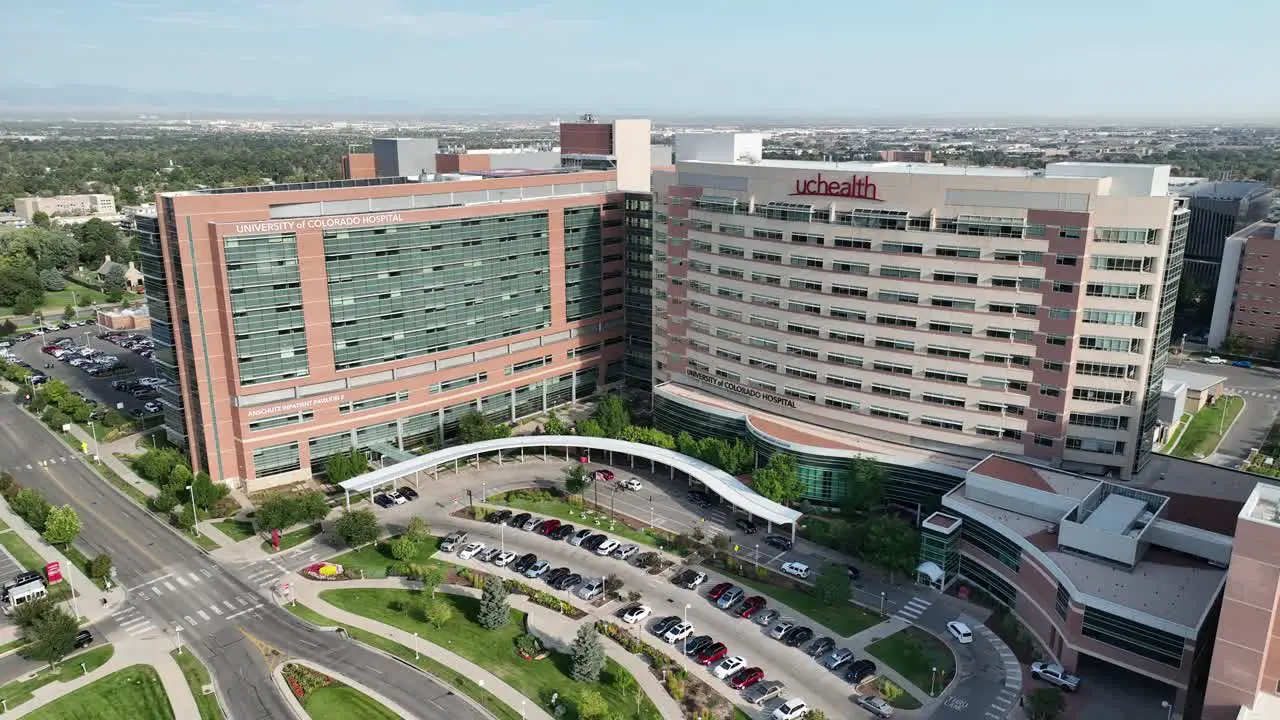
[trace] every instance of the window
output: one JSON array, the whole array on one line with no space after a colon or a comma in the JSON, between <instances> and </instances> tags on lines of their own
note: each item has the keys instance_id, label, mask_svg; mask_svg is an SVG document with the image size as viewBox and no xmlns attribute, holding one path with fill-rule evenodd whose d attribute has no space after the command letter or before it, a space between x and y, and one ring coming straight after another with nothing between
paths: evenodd
<instances>
[{"instance_id":1,"label":"window","mask_svg":"<svg viewBox=\"0 0 1280 720\"><path fill-rule=\"evenodd\" d=\"M776 384L769 382L760 380L755 378L748 377L744 379L746 385L772 393L776 391Z\"/></svg>"},{"instance_id":2,"label":"window","mask_svg":"<svg viewBox=\"0 0 1280 720\"><path fill-rule=\"evenodd\" d=\"M744 279L744 273L741 269L725 266L719 266L716 271L717 275L724 277L741 280Z\"/></svg>"},{"instance_id":3,"label":"window","mask_svg":"<svg viewBox=\"0 0 1280 720\"><path fill-rule=\"evenodd\" d=\"M719 317L741 322L742 318L742 313L722 307L717 307L714 314Z\"/></svg>"},{"instance_id":4,"label":"window","mask_svg":"<svg viewBox=\"0 0 1280 720\"><path fill-rule=\"evenodd\" d=\"M1055 604L1055 610L1060 617L1065 620L1068 616L1070 596L1066 588L1062 583L1058 583Z\"/></svg>"},{"instance_id":5,"label":"window","mask_svg":"<svg viewBox=\"0 0 1280 720\"><path fill-rule=\"evenodd\" d=\"M928 392L924 392L921 397L921 401L937 404L961 408L965 407L966 402L964 398L936 393Z\"/></svg>"},{"instance_id":6,"label":"window","mask_svg":"<svg viewBox=\"0 0 1280 720\"><path fill-rule=\"evenodd\" d=\"M789 354L812 359L818 359L820 356L818 351L812 348L791 344L786 344L786 352Z\"/></svg>"},{"instance_id":7,"label":"window","mask_svg":"<svg viewBox=\"0 0 1280 720\"><path fill-rule=\"evenodd\" d=\"M774 329L779 329L779 324L777 320L769 317L750 315L748 318L748 322L753 325Z\"/></svg>"},{"instance_id":8,"label":"window","mask_svg":"<svg viewBox=\"0 0 1280 720\"><path fill-rule=\"evenodd\" d=\"M925 375L926 379L943 382L959 384L967 384L968 379L966 375L951 372L936 370L926 370Z\"/></svg>"},{"instance_id":9,"label":"window","mask_svg":"<svg viewBox=\"0 0 1280 720\"><path fill-rule=\"evenodd\" d=\"M1073 310L1068 308L1062 308L1050 307L1048 314L1049 318L1055 320L1070 320L1072 316Z\"/></svg>"},{"instance_id":10,"label":"window","mask_svg":"<svg viewBox=\"0 0 1280 720\"><path fill-rule=\"evenodd\" d=\"M736 362L741 362L741 354L737 352L718 347L717 347L714 354L718 357Z\"/></svg>"},{"instance_id":11,"label":"window","mask_svg":"<svg viewBox=\"0 0 1280 720\"><path fill-rule=\"evenodd\" d=\"M776 352L778 349L778 343L771 339L749 336L748 339L747 344L752 346L764 348Z\"/></svg>"},{"instance_id":12,"label":"window","mask_svg":"<svg viewBox=\"0 0 1280 720\"><path fill-rule=\"evenodd\" d=\"M850 411L857 411L861 403L850 401L838 398L827 396L824 400L824 404L828 406Z\"/></svg>"},{"instance_id":13,"label":"window","mask_svg":"<svg viewBox=\"0 0 1280 720\"><path fill-rule=\"evenodd\" d=\"M794 398L811 402L816 402L816 394L806 391L789 387L784 387L784 395Z\"/></svg>"},{"instance_id":14,"label":"window","mask_svg":"<svg viewBox=\"0 0 1280 720\"><path fill-rule=\"evenodd\" d=\"M868 297L868 292L866 288L843 285L833 283L830 287L830 291L832 294L866 298Z\"/></svg>"},{"instance_id":15,"label":"window","mask_svg":"<svg viewBox=\"0 0 1280 720\"><path fill-rule=\"evenodd\" d=\"M1078 257L1074 255L1057 255L1055 259L1055 264L1061 266L1074 266L1078 265Z\"/></svg>"},{"instance_id":16,"label":"window","mask_svg":"<svg viewBox=\"0 0 1280 720\"><path fill-rule=\"evenodd\" d=\"M833 262L832 270L839 272L861 275L870 275L870 265L866 263L846 262L838 262ZM919 277L918 272L916 277Z\"/></svg>"},{"instance_id":17,"label":"window","mask_svg":"<svg viewBox=\"0 0 1280 720\"><path fill-rule=\"evenodd\" d=\"M948 430L959 431L963 430L963 423L950 420L925 416L921 416L920 423L924 425Z\"/></svg>"},{"instance_id":18,"label":"window","mask_svg":"<svg viewBox=\"0 0 1280 720\"><path fill-rule=\"evenodd\" d=\"M776 286L781 286L781 277L757 272L752 272L751 277L752 282Z\"/></svg>"},{"instance_id":19,"label":"window","mask_svg":"<svg viewBox=\"0 0 1280 720\"><path fill-rule=\"evenodd\" d=\"M865 322L867 317L866 312L859 310L852 310L832 306L829 311L830 317L840 319L854 321Z\"/></svg>"},{"instance_id":20,"label":"window","mask_svg":"<svg viewBox=\"0 0 1280 720\"><path fill-rule=\"evenodd\" d=\"M1109 430L1122 430L1128 428L1128 418L1087 413L1071 412L1068 421L1070 425L1084 427L1097 428Z\"/></svg>"},{"instance_id":21,"label":"window","mask_svg":"<svg viewBox=\"0 0 1280 720\"><path fill-rule=\"evenodd\" d=\"M1033 440L1035 445L1052 448L1055 444L1054 438L1037 434L1035 434Z\"/></svg>"},{"instance_id":22,"label":"window","mask_svg":"<svg viewBox=\"0 0 1280 720\"><path fill-rule=\"evenodd\" d=\"M915 347L913 342L898 340L890 338L876 338L874 345L878 348L910 352L914 352Z\"/></svg>"},{"instance_id":23,"label":"window","mask_svg":"<svg viewBox=\"0 0 1280 720\"><path fill-rule=\"evenodd\" d=\"M750 297L750 303L755 304L778 308L782 307L779 298L764 295L752 294Z\"/></svg>"},{"instance_id":24,"label":"window","mask_svg":"<svg viewBox=\"0 0 1280 720\"><path fill-rule=\"evenodd\" d=\"M966 274L951 272L933 272L933 281L940 282L976 285L978 281L978 276L973 274Z\"/></svg>"},{"instance_id":25,"label":"window","mask_svg":"<svg viewBox=\"0 0 1280 720\"><path fill-rule=\"evenodd\" d=\"M1119 338L1099 336L1081 336L1078 341L1078 347L1082 349L1098 350L1116 352L1141 352L1142 343L1140 339Z\"/></svg>"},{"instance_id":26,"label":"window","mask_svg":"<svg viewBox=\"0 0 1280 720\"><path fill-rule=\"evenodd\" d=\"M817 245L825 245L825 239L823 236L797 232L791 233L791 242L795 243Z\"/></svg>"},{"instance_id":27,"label":"window","mask_svg":"<svg viewBox=\"0 0 1280 720\"><path fill-rule=\"evenodd\" d=\"M249 429L251 432L271 429L308 422L314 419L314 412L305 412L267 418L255 421L249 423Z\"/></svg>"},{"instance_id":28,"label":"window","mask_svg":"<svg viewBox=\"0 0 1280 720\"><path fill-rule=\"evenodd\" d=\"M806 335L809 335L817 337L819 334L819 328L817 327L788 322L786 328L788 332Z\"/></svg>"},{"instance_id":29,"label":"window","mask_svg":"<svg viewBox=\"0 0 1280 720\"><path fill-rule=\"evenodd\" d=\"M892 277L910 279L921 279L921 271L918 269L894 266L881 266L878 274L882 277Z\"/></svg>"},{"instance_id":30,"label":"window","mask_svg":"<svg viewBox=\"0 0 1280 720\"><path fill-rule=\"evenodd\" d=\"M785 366L785 374L791 376L813 381L817 380L818 376L816 372L803 368L792 366Z\"/></svg>"},{"instance_id":31,"label":"window","mask_svg":"<svg viewBox=\"0 0 1280 720\"><path fill-rule=\"evenodd\" d=\"M1132 244L1159 244L1159 230L1142 228L1095 228L1093 240L1096 242Z\"/></svg>"},{"instance_id":32,"label":"window","mask_svg":"<svg viewBox=\"0 0 1280 720\"><path fill-rule=\"evenodd\" d=\"M1133 379L1137 374L1137 366L1131 365L1088 362L1076 362L1076 374L1104 377Z\"/></svg>"},{"instance_id":33,"label":"window","mask_svg":"<svg viewBox=\"0 0 1280 720\"><path fill-rule=\"evenodd\" d=\"M1133 399L1133 391L1118 391L1079 387L1075 387L1072 391L1073 399L1078 400L1119 405L1124 404L1131 404Z\"/></svg>"},{"instance_id":34,"label":"window","mask_svg":"<svg viewBox=\"0 0 1280 720\"><path fill-rule=\"evenodd\" d=\"M757 228L752 230L752 237L759 239L772 240L779 241L783 240L783 232Z\"/></svg>"},{"instance_id":35,"label":"window","mask_svg":"<svg viewBox=\"0 0 1280 720\"><path fill-rule=\"evenodd\" d=\"M1066 337L1058 335L1049 334L1045 336L1045 344L1057 346L1066 346Z\"/></svg>"},{"instance_id":36,"label":"window","mask_svg":"<svg viewBox=\"0 0 1280 720\"><path fill-rule=\"evenodd\" d=\"M545 356L531 359L523 362L517 363L507 367L505 374L509 375L524 372L545 366L551 364L553 359L550 354Z\"/></svg>"},{"instance_id":37,"label":"window","mask_svg":"<svg viewBox=\"0 0 1280 720\"><path fill-rule=\"evenodd\" d=\"M885 408L875 406L871 406L868 411L873 416L905 422L909 421L909 417L907 413Z\"/></svg>"},{"instance_id":38,"label":"window","mask_svg":"<svg viewBox=\"0 0 1280 720\"><path fill-rule=\"evenodd\" d=\"M1125 299L1149 299L1151 286L1147 285L1114 284L1102 283L1089 283L1086 287L1086 295L1093 297L1101 297Z\"/></svg>"},{"instance_id":39,"label":"window","mask_svg":"<svg viewBox=\"0 0 1280 720\"><path fill-rule=\"evenodd\" d=\"M906 388L877 383L873 383L870 390L873 394L879 394L902 399L909 399L911 395L910 390Z\"/></svg>"},{"instance_id":40,"label":"window","mask_svg":"<svg viewBox=\"0 0 1280 720\"><path fill-rule=\"evenodd\" d=\"M935 321L931 321L928 326L929 331L966 335L972 335L972 325Z\"/></svg>"},{"instance_id":41,"label":"window","mask_svg":"<svg viewBox=\"0 0 1280 720\"><path fill-rule=\"evenodd\" d=\"M992 276L991 283L992 287L1013 288L1018 287L1018 279L1013 277Z\"/></svg>"},{"instance_id":42,"label":"window","mask_svg":"<svg viewBox=\"0 0 1280 720\"><path fill-rule=\"evenodd\" d=\"M703 261L690 259L688 262L688 266L692 269L701 272L711 273L711 265L708 263ZM711 248L708 245L708 250Z\"/></svg>"},{"instance_id":43,"label":"window","mask_svg":"<svg viewBox=\"0 0 1280 720\"><path fill-rule=\"evenodd\" d=\"M935 296L931 298L930 302L932 306L965 310L976 310L976 301L969 299L965 299Z\"/></svg>"},{"instance_id":44,"label":"window","mask_svg":"<svg viewBox=\"0 0 1280 720\"><path fill-rule=\"evenodd\" d=\"M877 300L884 302L890 302L908 304L918 304L919 296L915 293L886 290L878 291Z\"/></svg>"},{"instance_id":45,"label":"window","mask_svg":"<svg viewBox=\"0 0 1280 720\"><path fill-rule=\"evenodd\" d=\"M1084 612L1082 635L1101 642L1175 668L1181 667L1185 641L1181 636L1144 625L1138 622L1086 606Z\"/></svg>"},{"instance_id":46,"label":"window","mask_svg":"<svg viewBox=\"0 0 1280 720\"><path fill-rule=\"evenodd\" d=\"M914 243L886 242L881 245L882 252L896 253L913 254L919 255L923 254L923 245Z\"/></svg>"},{"instance_id":47,"label":"window","mask_svg":"<svg viewBox=\"0 0 1280 720\"><path fill-rule=\"evenodd\" d=\"M1154 259L1150 258L1115 256L1092 256L1089 267L1096 270L1100 270L1124 272L1152 272L1154 268Z\"/></svg>"},{"instance_id":48,"label":"window","mask_svg":"<svg viewBox=\"0 0 1280 720\"><path fill-rule=\"evenodd\" d=\"M857 333L849 333L841 331L829 330L827 337L831 340L861 345L865 343L865 336Z\"/></svg>"},{"instance_id":49,"label":"window","mask_svg":"<svg viewBox=\"0 0 1280 720\"><path fill-rule=\"evenodd\" d=\"M1083 314L1083 323L1130 326L1137 325L1137 319L1140 314L1132 311L1118 311L1086 309Z\"/></svg>"},{"instance_id":50,"label":"window","mask_svg":"<svg viewBox=\"0 0 1280 720\"><path fill-rule=\"evenodd\" d=\"M726 224L722 223L718 226L720 233L724 234L742 236L746 236L746 230L744 226Z\"/></svg>"},{"instance_id":51,"label":"window","mask_svg":"<svg viewBox=\"0 0 1280 720\"><path fill-rule=\"evenodd\" d=\"M971 258L976 259L981 257L981 250L978 248L946 246L940 246L935 249L935 255L941 257L950 257ZM1015 254L1014 260L1018 260Z\"/></svg>"},{"instance_id":52,"label":"window","mask_svg":"<svg viewBox=\"0 0 1280 720\"><path fill-rule=\"evenodd\" d=\"M743 292L734 288L724 287L717 287L717 296L738 300L742 300L744 296Z\"/></svg>"},{"instance_id":53,"label":"window","mask_svg":"<svg viewBox=\"0 0 1280 720\"><path fill-rule=\"evenodd\" d=\"M863 367L864 362L862 358L833 352L827 352L827 359L828 362L846 365L856 367Z\"/></svg>"},{"instance_id":54,"label":"window","mask_svg":"<svg viewBox=\"0 0 1280 720\"><path fill-rule=\"evenodd\" d=\"M1010 262L1021 262L1021 253L1017 250L995 250L993 253L993 259L997 261Z\"/></svg>"},{"instance_id":55,"label":"window","mask_svg":"<svg viewBox=\"0 0 1280 720\"><path fill-rule=\"evenodd\" d=\"M822 292L822 284L818 281L793 278L789 280L789 289L817 292Z\"/></svg>"},{"instance_id":56,"label":"window","mask_svg":"<svg viewBox=\"0 0 1280 720\"><path fill-rule=\"evenodd\" d=\"M1056 413L1042 410L1037 410L1036 415L1037 419L1046 422L1057 422L1058 417Z\"/></svg>"},{"instance_id":57,"label":"window","mask_svg":"<svg viewBox=\"0 0 1280 720\"><path fill-rule=\"evenodd\" d=\"M1063 226L1059 228L1059 238L1078 239L1083 236L1083 229L1079 227L1069 226Z\"/></svg>"},{"instance_id":58,"label":"window","mask_svg":"<svg viewBox=\"0 0 1280 720\"><path fill-rule=\"evenodd\" d=\"M1052 291L1056 293L1074 293L1075 289L1074 283L1059 281L1054 281L1052 285Z\"/></svg>"},{"instance_id":59,"label":"window","mask_svg":"<svg viewBox=\"0 0 1280 720\"><path fill-rule=\"evenodd\" d=\"M790 258L790 265L795 266L818 268L824 267L824 262L822 258L818 258L793 254Z\"/></svg>"},{"instance_id":60,"label":"window","mask_svg":"<svg viewBox=\"0 0 1280 720\"><path fill-rule=\"evenodd\" d=\"M782 255L780 254L753 250L751 254L751 260L775 263L782 263Z\"/></svg>"},{"instance_id":61,"label":"window","mask_svg":"<svg viewBox=\"0 0 1280 720\"><path fill-rule=\"evenodd\" d=\"M926 348L926 354L937 356L958 359L968 360L971 357L969 349L930 345Z\"/></svg>"},{"instance_id":62,"label":"window","mask_svg":"<svg viewBox=\"0 0 1280 720\"><path fill-rule=\"evenodd\" d=\"M840 237L838 236L834 238L834 246L842 248L871 249L872 245L872 241L864 239L847 237Z\"/></svg>"},{"instance_id":63,"label":"window","mask_svg":"<svg viewBox=\"0 0 1280 720\"><path fill-rule=\"evenodd\" d=\"M778 367L776 363L770 360L751 356L753 357L748 357L748 366L766 369L770 371L776 372Z\"/></svg>"},{"instance_id":64,"label":"window","mask_svg":"<svg viewBox=\"0 0 1280 720\"><path fill-rule=\"evenodd\" d=\"M913 318L902 316L882 314L876 316L876 324L881 325L912 328L917 327L917 321Z\"/></svg>"},{"instance_id":65,"label":"window","mask_svg":"<svg viewBox=\"0 0 1280 720\"><path fill-rule=\"evenodd\" d=\"M883 361L874 361L872 369L877 371L910 376L914 375L914 367L907 365Z\"/></svg>"},{"instance_id":66,"label":"window","mask_svg":"<svg viewBox=\"0 0 1280 720\"><path fill-rule=\"evenodd\" d=\"M856 390L861 390L862 384L860 380L834 375L827 373L825 380L826 384L848 388Z\"/></svg>"},{"instance_id":67,"label":"window","mask_svg":"<svg viewBox=\"0 0 1280 720\"><path fill-rule=\"evenodd\" d=\"M1046 371L1055 372L1063 372L1065 368L1063 363L1056 361L1042 360L1042 366Z\"/></svg>"},{"instance_id":68,"label":"window","mask_svg":"<svg viewBox=\"0 0 1280 720\"><path fill-rule=\"evenodd\" d=\"M482 372L451 380L432 384L429 391L433 393L450 392L464 387L485 382L488 378L486 372Z\"/></svg>"}]
</instances>

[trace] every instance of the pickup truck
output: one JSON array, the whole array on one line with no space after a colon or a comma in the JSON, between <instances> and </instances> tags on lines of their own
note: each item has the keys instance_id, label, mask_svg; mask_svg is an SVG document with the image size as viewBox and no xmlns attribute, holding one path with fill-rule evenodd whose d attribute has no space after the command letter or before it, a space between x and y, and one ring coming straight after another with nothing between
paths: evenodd
<instances>
[{"instance_id":1,"label":"pickup truck","mask_svg":"<svg viewBox=\"0 0 1280 720\"><path fill-rule=\"evenodd\" d=\"M1030 667L1030 672L1033 678L1041 680L1057 686L1067 692L1074 692L1080 686L1080 678L1067 672L1060 664L1048 664L1041 662L1033 662Z\"/></svg>"},{"instance_id":2,"label":"pickup truck","mask_svg":"<svg viewBox=\"0 0 1280 720\"><path fill-rule=\"evenodd\" d=\"M445 552L453 552L458 545L467 541L468 537L468 533L459 531L449 534L441 543L440 549Z\"/></svg>"}]
</instances>

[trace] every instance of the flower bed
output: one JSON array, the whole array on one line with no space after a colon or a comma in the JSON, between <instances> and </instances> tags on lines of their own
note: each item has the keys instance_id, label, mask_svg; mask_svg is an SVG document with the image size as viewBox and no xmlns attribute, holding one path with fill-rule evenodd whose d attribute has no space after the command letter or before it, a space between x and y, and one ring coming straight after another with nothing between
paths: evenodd
<instances>
[{"instance_id":1,"label":"flower bed","mask_svg":"<svg viewBox=\"0 0 1280 720\"><path fill-rule=\"evenodd\" d=\"M542 660L549 656L549 652L544 648L539 640L531 634L527 633L518 637L515 643L517 652L521 658L527 661L531 661Z\"/></svg>"},{"instance_id":2,"label":"flower bed","mask_svg":"<svg viewBox=\"0 0 1280 720\"><path fill-rule=\"evenodd\" d=\"M309 565L302 570L302 574L307 577L312 579L330 581L347 579L344 574L343 566L325 562L320 562Z\"/></svg>"},{"instance_id":3,"label":"flower bed","mask_svg":"<svg viewBox=\"0 0 1280 720\"><path fill-rule=\"evenodd\" d=\"M306 694L324 687L334 685L336 681L332 678L322 673L301 665L293 664L286 664L281 673L297 699L301 700Z\"/></svg>"},{"instance_id":4,"label":"flower bed","mask_svg":"<svg viewBox=\"0 0 1280 720\"><path fill-rule=\"evenodd\" d=\"M729 718L734 708L702 680L689 674L684 668L657 649L630 632L615 624L598 620L595 626L597 631L616 642L629 652L645 657L655 678L664 681L664 686L671 698L683 707L688 718Z\"/></svg>"}]
</instances>

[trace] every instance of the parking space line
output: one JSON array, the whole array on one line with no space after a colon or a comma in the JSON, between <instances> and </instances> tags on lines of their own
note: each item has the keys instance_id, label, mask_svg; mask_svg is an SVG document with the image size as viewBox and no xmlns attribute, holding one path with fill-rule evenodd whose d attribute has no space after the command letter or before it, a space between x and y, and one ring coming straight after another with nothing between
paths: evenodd
<instances>
[{"instance_id":1,"label":"parking space line","mask_svg":"<svg viewBox=\"0 0 1280 720\"><path fill-rule=\"evenodd\" d=\"M166 580L163 584L166 589L175 593L177 590L173 584L167 581ZM157 588L152 588L155 589Z\"/></svg>"},{"instance_id":2,"label":"parking space line","mask_svg":"<svg viewBox=\"0 0 1280 720\"><path fill-rule=\"evenodd\" d=\"M150 589L158 596L163 595L164 593L160 588L159 586L156 586Z\"/></svg>"},{"instance_id":3,"label":"parking space line","mask_svg":"<svg viewBox=\"0 0 1280 720\"><path fill-rule=\"evenodd\" d=\"M175 576L175 580L183 587L189 587L190 583L184 578L180 576Z\"/></svg>"}]
</instances>

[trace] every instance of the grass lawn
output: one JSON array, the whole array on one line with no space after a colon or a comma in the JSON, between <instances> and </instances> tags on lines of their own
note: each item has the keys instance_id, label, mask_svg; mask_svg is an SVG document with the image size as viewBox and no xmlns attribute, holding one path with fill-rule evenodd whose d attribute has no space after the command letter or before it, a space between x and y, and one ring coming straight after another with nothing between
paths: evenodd
<instances>
[{"instance_id":1,"label":"grass lawn","mask_svg":"<svg viewBox=\"0 0 1280 720\"><path fill-rule=\"evenodd\" d=\"M545 517L553 517L581 528L589 526L600 529L619 539L623 539L635 543L656 548L660 546L659 539L640 530L633 529L621 522L613 521L608 514L572 506L568 502L556 499L536 500L518 496L521 491L491 495L487 502L526 511ZM592 499L591 489L589 485L585 495ZM602 504L607 506L608 500L606 494L602 499Z\"/></svg>"},{"instance_id":2,"label":"grass lawn","mask_svg":"<svg viewBox=\"0 0 1280 720\"><path fill-rule=\"evenodd\" d=\"M64 290L56 291L45 291L42 305L40 309L46 320L56 323L62 320L64 307L68 304L75 306L72 295L74 291L76 301L87 297L92 302L101 304L106 302L105 295L99 291L68 283ZM12 307L0 306L0 317L7 317L14 314ZM92 311L88 308L76 307L81 316L85 316Z\"/></svg>"},{"instance_id":3,"label":"grass lawn","mask_svg":"<svg viewBox=\"0 0 1280 720\"><path fill-rule=\"evenodd\" d=\"M4 655L25 645L29 641L25 638L19 638L10 642L0 645L0 655Z\"/></svg>"},{"instance_id":4,"label":"grass lawn","mask_svg":"<svg viewBox=\"0 0 1280 720\"><path fill-rule=\"evenodd\" d=\"M61 548L64 555L83 572L86 576L90 576L90 559L85 556L79 549L71 545ZM105 581L102 579L94 579L93 582L101 589L105 588Z\"/></svg>"},{"instance_id":5,"label":"grass lawn","mask_svg":"<svg viewBox=\"0 0 1280 720\"><path fill-rule=\"evenodd\" d=\"M776 586L757 579L735 576L734 582L751 588L790 607L817 622L844 636L850 636L883 622L883 618L871 611L862 608L850 602L846 604L843 608L829 605L817 597L797 589Z\"/></svg>"},{"instance_id":6,"label":"grass lawn","mask_svg":"<svg viewBox=\"0 0 1280 720\"><path fill-rule=\"evenodd\" d=\"M321 525L317 523L284 534L280 536L280 543L279 550L283 551L294 547L315 537L320 534L322 529ZM275 552L270 539L262 543L263 550L269 553Z\"/></svg>"},{"instance_id":7,"label":"grass lawn","mask_svg":"<svg viewBox=\"0 0 1280 720\"><path fill-rule=\"evenodd\" d=\"M11 531L0 532L0 544L27 570L43 570L45 566L45 560L15 532Z\"/></svg>"},{"instance_id":8,"label":"grass lawn","mask_svg":"<svg viewBox=\"0 0 1280 720\"><path fill-rule=\"evenodd\" d=\"M954 674L956 660L949 648L941 641L929 633L918 628L910 627L868 645L866 650L878 660L892 668L917 687L927 692L932 684L935 696L945 688L947 678ZM937 682L933 683L933 668L937 668Z\"/></svg>"},{"instance_id":9,"label":"grass lawn","mask_svg":"<svg viewBox=\"0 0 1280 720\"><path fill-rule=\"evenodd\" d=\"M53 682L66 682L81 677L84 673L79 665L83 662L90 673L109 661L114 652L114 647L107 644L70 657L58 668L44 670L31 679L9 683L0 687L0 699L4 700L10 709L31 699L34 691ZM93 717L88 715L75 717Z\"/></svg>"},{"instance_id":10,"label":"grass lawn","mask_svg":"<svg viewBox=\"0 0 1280 720\"><path fill-rule=\"evenodd\" d=\"M391 538L386 541L381 541L343 554L328 561L332 563L342 565L345 571L362 571L365 578L386 578L391 569L397 562L390 554L388 542ZM439 538L431 538L421 544L418 554L407 562L411 564L423 564L428 562L434 554L438 546Z\"/></svg>"},{"instance_id":11,"label":"grass lawn","mask_svg":"<svg viewBox=\"0 0 1280 720\"><path fill-rule=\"evenodd\" d=\"M0 520L0 531L7 530L11 527L7 524L7 523L2 520Z\"/></svg>"},{"instance_id":12,"label":"grass lawn","mask_svg":"<svg viewBox=\"0 0 1280 720\"><path fill-rule=\"evenodd\" d=\"M577 720L576 699L583 686L569 679L571 661L568 655L553 653L544 661L526 663L514 650L515 639L524 632L525 613L512 610L510 622L506 627L492 631L484 629L475 622L479 607L478 599L440 594L436 596L455 606L455 617L440 628L436 628L395 607L410 602L418 594L414 591L372 589L324 590L320 597L332 605L420 635L424 640L434 643L472 661L502 679L534 703L543 705L552 692L558 692L567 702L566 720ZM629 707L633 700L618 690L611 679L628 673L620 666L610 660L600 681L591 686L602 695L610 707ZM647 698L641 712L645 720L661 718L657 710Z\"/></svg>"},{"instance_id":13,"label":"grass lawn","mask_svg":"<svg viewBox=\"0 0 1280 720\"><path fill-rule=\"evenodd\" d=\"M133 665L104 677L26 715L33 720L170 720L174 718L168 697L155 670L148 665Z\"/></svg>"},{"instance_id":14,"label":"grass lawn","mask_svg":"<svg viewBox=\"0 0 1280 720\"><path fill-rule=\"evenodd\" d=\"M325 627L344 627L349 637L370 646L392 654L408 664L415 666L434 676L457 691L466 695L486 709L499 720L521 720L519 712L502 703L496 696L452 668L424 656L415 659L413 650L383 637L358 628L343 625L299 603L290 603L284 607L294 615L314 625Z\"/></svg>"},{"instance_id":15,"label":"grass lawn","mask_svg":"<svg viewBox=\"0 0 1280 720\"><path fill-rule=\"evenodd\" d=\"M169 653L177 662L181 668L188 685L195 699L200 715L201 720L223 720L224 716L215 694L203 695L203 687L211 682L210 675L204 665L193 655L189 652L174 650Z\"/></svg>"},{"instance_id":16,"label":"grass lawn","mask_svg":"<svg viewBox=\"0 0 1280 720\"><path fill-rule=\"evenodd\" d=\"M1243 398L1236 396L1221 397L1212 405L1204 407L1188 423L1172 453L1175 457L1186 458L1197 458L1207 456L1215 450L1221 439L1221 434L1231 427L1232 423L1244 406L1245 402Z\"/></svg>"},{"instance_id":17,"label":"grass lawn","mask_svg":"<svg viewBox=\"0 0 1280 720\"><path fill-rule=\"evenodd\" d=\"M333 685L318 689L305 695L301 702L308 715L314 720L398 720L399 716L389 710L383 705L356 689L345 685Z\"/></svg>"},{"instance_id":18,"label":"grass lawn","mask_svg":"<svg viewBox=\"0 0 1280 720\"><path fill-rule=\"evenodd\" d=\"M230 518L213 523L219 530L233 540L238 542L244 540L252 538L257 536L252 522Z\"/></svg>"}]
</instances>

